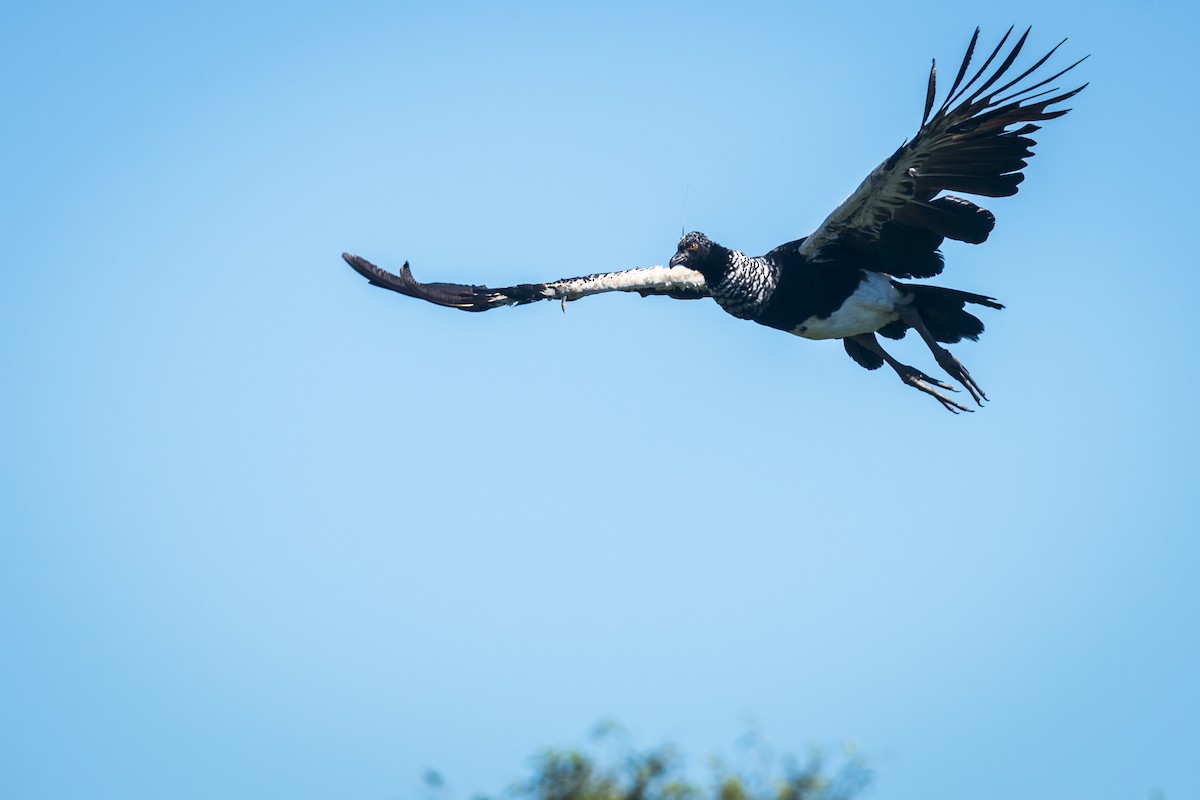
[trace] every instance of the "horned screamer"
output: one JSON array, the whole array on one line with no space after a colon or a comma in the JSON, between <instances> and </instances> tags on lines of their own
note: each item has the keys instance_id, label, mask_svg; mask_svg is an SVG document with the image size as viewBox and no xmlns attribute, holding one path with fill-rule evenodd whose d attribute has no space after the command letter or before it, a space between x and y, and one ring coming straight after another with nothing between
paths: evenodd
<instances>
[{"instance_id":1,"label":"horned screamer","mask_svg":"<svg viewBox=\"0 0 1200 800\"><path fill-rule=\"evenodd\" d=\"M1029 29L1005 52L1012 28L968 79L979 32L977 28L943 102L936 107L936 63L930 71L922 123L916 135L887 158L809 235L754 258L716 243L698 231L684 234L667 266L656 266L491 289L483 285L416 282L406 262L397 276L355 255L342 257L372 284L440 305L474 312L556 298L564 303L597 293L620 291L685 299L712 297L728 314L810 339L840 339L851 358L870 371L887 364L905 383L933 397L951 412L972 410L938 390L959 391L954 387L894 358L881 347L878 335L897 340L913 329L930 349L937 364L980 405L987 397L970 373L942 344L977 339L985 327L966 307L1003 308L993 297L908 281L940 275L945 263L939 249L945 238L973 244L985 242L995 225L993 213L948 191L995 198L1016 194L1035 141L1031 137L1040 122L1062 116L1070 110L1058 106L1088 85L1063 92L1047 86L1079 64L1082 59L1043 79L1038 73L1063 42L1011 80L1008 75L1028 39Z\"/></svg>"}]
</instances>

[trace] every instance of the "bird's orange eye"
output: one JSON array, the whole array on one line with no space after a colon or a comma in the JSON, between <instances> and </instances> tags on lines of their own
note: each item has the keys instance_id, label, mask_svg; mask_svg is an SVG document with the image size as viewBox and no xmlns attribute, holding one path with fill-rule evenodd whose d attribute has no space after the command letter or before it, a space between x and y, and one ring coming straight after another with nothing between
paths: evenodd
<instances>
[{"instance_id":1,"label":"bird's orange eye","mask_svg":"<svg viewBox=\"0 0 1200 800\"><path fill-rule=\"evenodd\" d=\"M694 243L689 244L687 249L691 252L695 252L698 248L698 247L697 243L692 242Z\"/></svg>"}]
</instances>

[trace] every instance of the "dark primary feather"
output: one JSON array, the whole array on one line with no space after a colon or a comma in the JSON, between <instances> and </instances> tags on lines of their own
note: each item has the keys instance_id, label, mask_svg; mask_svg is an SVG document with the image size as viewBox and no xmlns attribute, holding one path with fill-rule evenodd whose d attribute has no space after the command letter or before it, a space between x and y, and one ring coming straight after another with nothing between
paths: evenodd
<instances>
[{"instance_id":1,"label":"dark primary feather","mask_svg":"<svg viewBox=\"0 0 1200 800\"><path fill-rule=\"evenodd\" d=\"M1012 28L973 75L965 80L979 35L977 28L954 80L942 104L933 111L936 94L936 65L930 71L922 126L915 137L890 156L808 238L802 252L815 259L845 257L847 249L863 253L865 258L888 259L894 254L903 256L911 237L893 228L914 229L969 243L985 242L996 222L992 214L968 200L951 195L937 196L944 191L996 197L1016 194L1035 141L1028 136L1039 128L1032 123L1059 117L1070 109L1050 108L1079 93L1086 85L1056 95L1056 89L1036 91L1079 64L1083 58L1048 78L1005 94L1031 75L1059 48L1055 47L1031 67L998 88L991 88L1006 74L1026 44L1027 29L990 75L988 70L1008 41ZM928 261L889 273L901 277L930 277L940 271L940 265ZM903 257L894 259L903 266Z\"/></svg>"},{"instance_id":2,"label":"dark primary feather","mask_svg":"<svg viewBox=\"0 0 1200 800\"><path fill-rule=\"evenodd\" d=\"M518 303L520 299L510 299L506 295L483 286L443 283L419 283L412 275L409 264L405 262L399 275L388 272L359 256L343 253L342 257L348 264L373 285L388 289L410 297L424 300L439 305L469 311L483 311L500 306ZM515 292L521 287L511 287Z\"/></svg>"}]
</instances>

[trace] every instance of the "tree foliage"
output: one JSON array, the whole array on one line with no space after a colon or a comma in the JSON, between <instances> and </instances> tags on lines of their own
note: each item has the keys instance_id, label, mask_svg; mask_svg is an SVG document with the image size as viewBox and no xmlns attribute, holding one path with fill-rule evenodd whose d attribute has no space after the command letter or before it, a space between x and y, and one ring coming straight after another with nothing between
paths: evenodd
<instances>
[{"instance_id":1,"label":"tree foliage","mask_svg":"<svg viewBox=\"0 0 1200 800\"><path fill-rule=\"evenodd\" d=\"M531 774L505 792L506 800L851 800L860 796L870 784L873 774L862 757L849 746L832 767L818 751L811 751L803 762L791 757L776 759L768 748L752 736L744 749L756 757L756 768L731 767L719 759L708 759L705 779L690 775L682 757L671 745L639 750L622 741L614 753L607 758L576 749L549 749L533 757ZM602 730L599 738L622 738L619 731L610 725Z\"/></svg>"}]
</instances>

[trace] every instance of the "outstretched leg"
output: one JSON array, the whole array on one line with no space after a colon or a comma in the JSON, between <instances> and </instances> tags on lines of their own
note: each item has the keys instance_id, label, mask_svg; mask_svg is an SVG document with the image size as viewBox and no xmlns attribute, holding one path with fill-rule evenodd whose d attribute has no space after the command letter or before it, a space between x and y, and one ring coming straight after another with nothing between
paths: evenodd
<instances>
[{"instance_id":1,"label":"outstretched leg","mask_svg":"<svg viewBox=\"0 0 1200 800\"><path fill-rule=\"evenodd\" d=\"M934 386L953 392L959 391L950 385L932 378L919 370L899 362L886 352L879 343L874 332L848 337L853 341L870 352L879 356L894 370L904 383L934 397L948 410L955 414L961 411L972 412L973 410L956 402L935 389Z\"/></svg>"},{"instance_id":2,"label":"outstretched leg","mask_svg":"<svg viewBox=\"0 0 1200 800\"><path fill-rule=\"evenodd\" d=\"M918 332L933 354L939 366L953 378L964 386L978 405L982 406L982 401L988 399L984 393L964 366L947 350L940 345L928 330L915 307L911 305L901 305L896 308L904 323Z\"/></svg>"}]
</instances>

